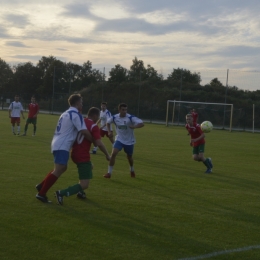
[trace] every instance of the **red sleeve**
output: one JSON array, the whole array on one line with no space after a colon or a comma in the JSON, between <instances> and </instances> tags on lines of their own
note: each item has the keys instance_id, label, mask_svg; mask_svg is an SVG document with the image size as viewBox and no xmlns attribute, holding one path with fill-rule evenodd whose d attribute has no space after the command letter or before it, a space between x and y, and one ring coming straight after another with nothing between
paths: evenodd
<instances>
[{"instance_id":1,"label":"red sleeve","mask_svg":"<svg viewBox=\"0 0 260 260\"><path fill-rule=\"evenodd\" d=\"M196 124L196 128L197 130L200 134L200 135L204 134L201 129L200 125L198 124Z\"/></svg>"},{"instance_id":2,"label":"red sleeve","mask_svg":"<svg viewBox=\"0 0 260 260\"><path fill-rule=\"evenodd\" d=\"M101 139L100 132L100 130L98 126L96 125L92 128L91 133L92 135L95 140Z\"/></svg>"}]
</instances>

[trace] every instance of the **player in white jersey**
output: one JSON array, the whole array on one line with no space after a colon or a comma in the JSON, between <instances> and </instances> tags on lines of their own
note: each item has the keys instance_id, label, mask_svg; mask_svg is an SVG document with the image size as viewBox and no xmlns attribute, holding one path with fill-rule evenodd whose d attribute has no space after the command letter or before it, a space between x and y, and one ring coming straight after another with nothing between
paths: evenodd
<instances>
[{"instance_id":1,"label":"player in white jersey","mask_svg":"<svg viewBox=\"0 0 260 260\"><path fill-rule=\"evenodd\" d=\"M130 167L130 175L134 178L135 176L133 156L134 145L136 141L134 135L134 129L143 127L144 125L142 120L134 116L127 113L127 106L125 103L121 103L118 107L119 113L115 115L108 119L107 124L108 132L109 136L111 134L110 127L112 123L115 124L116 128L117 137L115 143L114 143L110 161L109 160L108 173L102 176L106 178L111 178L113 167L115 163L115 159L118 153L123 149L127 155L127 157Z\"/></svg>"},{"instance_id":2,"label":"player in white jersey","mask_svg":"<svg viewBox=\"0 0 260 260\"><path fill-rule=\"evenodd\" d=\"M36 194L36 198L45 203L49 202L46 193L63 173L67 170L67 165L69 157L69 152L77 136L78 132L84 135L88 140L93 141L90 133L87 129L82 116L79 111L83 110L82 109L82 98L80 94L74 94L69 97L68 101L70 106L70 108L61 115L58 121L53 138L51 145L51 150L53 154L54 158L54 170L50 171L42 182L36 185L36 189L38 190L38 194Z\"/></svg>"},{"instance_id":3,"label":"player in white jersey","mask_svg":"<svg viewBox=\"0 0 260 260\"><path fill-rule=\"evenodd\" d=\"M12 129L12 133L15 135L16 135L15 130L15 123L17 126L17 135L21 134L20 133L20 113L22 116L24 120L25 118L23 114L23 110L24 110L22 105L19 101L19 96L17 95L15 95L15 101L13 101L10 105L8 110L9 114L9 118L11 118Z\"/></svg>"},{"instance_id":4,"label":"player in white jersey","mask_svg":"<svg viewBox=\"0 0 260 260\"><path fill-rule=\"evenodd\" d=\"M107 136L112 144L114 143L113 132L112 125L110 126L110 130L111 134L109 135L108 136L108 132L106 124L108 119L112 116L109 110L107 110L107 102L102 102L101 105L100 118L97 123L97 124L100 123L100 133L101 137ZM92 154L96 154L97 150L97 147L94 147L92 151Z\"/></svg>"}]
</instances>

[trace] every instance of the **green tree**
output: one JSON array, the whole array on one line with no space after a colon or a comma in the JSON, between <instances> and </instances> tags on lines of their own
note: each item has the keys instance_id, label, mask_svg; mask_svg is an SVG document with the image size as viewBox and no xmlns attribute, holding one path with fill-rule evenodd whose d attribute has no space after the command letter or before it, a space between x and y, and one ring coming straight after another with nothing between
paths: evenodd
<instances>
[{"instance_id":1,"label":"green tree","mask_svg":"<svg viewBox=\"0 0 260 260\"><path fill-rule=\"evenodd\" d=\"M180 81L193 84L200 84L201 80L201 78L200 73L196 73L196 72L193 73L188 70L179 68L175 69L173 69L172 73L168 75L168 80L179 81Z\"/></svg>"},{"instance_id":2,"label":"green tree","mask_svg":"<svg viewBox=\"0 0 260 260\"><path fill-rule=\"evenodd\" d=\"M45 77L50 67L53 66L53 63L58 60L53 56L46 57L44 56L38 61L37 66L41 71L42 80Z\"/></svg>"},{"instance_id":3,"label":"green tree","mask_svg":"<svg viewBox=\"0 0 260 260\"><path fill-rule=\"evenodd\" d=\"M92 68L92 62L88 61L84 63L83 64L80 71L77 73L78 77L81 81L81 89L86 87L93 83L101 82L105 80L105 75L101 72L99 70L95 69Z\"/></svg>"},{"instance_id":4,"label":"green tree","mask_svg":"<svg viewBox=\"0 0 260 260\"><path fill-rule=\"evenodd\" d=\"M65 65L66 73L66 77L68 80L67 85L68 83L69 93L72 93L81 89L81 81L79 75L82 68L80 65L69 62Z\"/></svg>"},{"instance_id":5,"label":"green tree","mask_svg":"<svg viewBox=\"0 0 260 260\"><path fill-rule=\"evenodd\" d=\"M10 66L4 60L0 58L0 92L1 96L5 93L11 90L13 85L12 86L13 76L13 72Z\"/></svg>"},{"instance_id":6,"label":"green tree","mask_svg":"<svg viewBox=\"0 0 260 260\"><path fill-rule=\"evenodd\" d=\"M159 81L163 80L163 75L158 73L157 70L156 70L149 64L148 63L146 70L146 78L150 80L159 80Z\"/></svg>"},{"instance_id":7,"label":"green tree","mask_svg":"<svg viewBox=\"0 0 260 260\"><path fill-rule=\"evenodd\" d=\"M123 67L119 64L118 63L115 67L110 70L109 75L110 76L108 80L110 82L116 83L120 83L128 81L129 77L128 74L129 74L127 69Z\"/></svg>"},{"instance_id":8,"label":"green tree","mask_svg":"<svg viewBox=\"0 0 260 260\"><path fill-rule=\"evenodd\" d=\"M145 69L144 62L142 60L138 60L136 56L132 61L133 63L130 67L129 76L129 80L132 81L140 81L140 79L143 80L147 78L146 71L146 67Z\"/></svg>"},{"instance_id":9,"label":"green tree","mask_svg":"<svg viewBox=\"0 0 260 260\"><path fill-rule=\"evenodd\" d=\"M213 87L224 87L224 85L217 79L219 78L215 78L211 80L210 85Z\"/></svg>"},{"instance_id":10,"label":"green tree","mask_svg":"<svg viewBox=\"0 0 260 260\"><path fill-rule=\"evenodd\" d=\"M35 67L31 62L28 62L24 63L19 63L18 65L14 66L14 77L13 77L16 90L16 92L23 96L24 99L30 99L31 96L36 94L36 90L40 87L41 83L41 70L37 67Z\"/></svg>"}]
</instances>

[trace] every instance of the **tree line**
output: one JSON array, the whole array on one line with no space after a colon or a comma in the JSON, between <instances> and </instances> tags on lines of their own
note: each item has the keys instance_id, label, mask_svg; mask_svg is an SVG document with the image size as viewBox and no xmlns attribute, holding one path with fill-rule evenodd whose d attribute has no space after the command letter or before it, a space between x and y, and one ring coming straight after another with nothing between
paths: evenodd
<instances>
[{"instance_id":1,"label":"tree line","mask_svg":"<svg viewBox=\"0 0 260 260\"><path fill-rule=\"evenodd\" d=\"M144 62L136 57L133 59L132 64L128 70L119 64L115 65L109 72L109 76L107 80L105 73L92 67L92 64L89 60L81 65L69 62L63 62L52 56L47 57L43 56L35 66L30 62L20 63L11 67L10 65L0 58L0 94L3 94L7 92L18 93L31 93L39 97L51 97L53 93L53 85L54 85L56 93L70 93L77 92L93 84L103 82L110 84L120 84L128 82L132 82L133 83L142 81L161 82L165 80L162 74L158 73L156 69L149 64L145 68ZM182 75L183 82L189 82L194 84L198 84L202 81L199 73L193 73L188 70L183 70L179 68L174 70L168 76L166 80L179 80Z\"/></svg>"},{"instance_id":2,"label":"tree line","mask_svg":"<svg viewBox=\"0 0 260 260\"><path fill-rule=\"evenodd\" d=\"M119 102L127 102L131 107L133 112L144 118L148 118L164 120L166 112L166 100L181 100L197 102L228 103L234 104L235 111L239 111L237 119L234 116L234 122L242 120L244 125L250 126L252 114L252 103L256 106L255 120L260 122L260 90L252 91L242 90L234 86L224 86L217 78L213 78L209 83L201 86L201 77L200 72L192 72L187 69L177 68L173 68L170 74L165 77L149 64L145 66L143 61L136 57L132 60L132 64L129 69L117 64L109 71L108 77L106 77L105 72L92 68L92 64L89 60L81 65L69 62L63 62L52 56L47 57L43 56L35 66L30 62L21 63L12 67L2 59L0 57L0 93L1 97L6 97L11 98L10 93L21 95L24 100L29 101L31 96L35 95L42 108L52 110L61 111L67 108L67 97L70 93L79 92L84 96L85 110L92 106L99 106L101 101L108 101L113 112L116 112L116 107Z\"/></svg>"}]
</instances>

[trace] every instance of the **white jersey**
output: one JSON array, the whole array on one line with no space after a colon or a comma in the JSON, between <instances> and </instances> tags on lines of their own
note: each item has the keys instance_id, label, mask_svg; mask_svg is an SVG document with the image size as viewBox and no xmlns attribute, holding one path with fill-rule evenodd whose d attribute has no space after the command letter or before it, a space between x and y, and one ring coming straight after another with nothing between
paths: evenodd
<instances>
[{"instance_id":1,"label":"white jersey","mask_svg":"<svg viewBox=\"0 0 260 260\"><path fill-rule=\"evenodd\" d=\"M19 102L14 101L10 104L9 109L10 111L11 109L11 117L20 117L21 110L22 111L24 110L22 104Z\"/></svg>"},{"instance_id":2,"label":"white jersey","mask_svg":"<svg viewBox=\"0 0 260 260\"><path fill-rule=\"evenodd\" d=\"M104 111L101 110L100 112L101 126L106 125L108 119L112 116L110 112L111 111L108 111L107 109ZM108 131L106 126L102 128L102 130L107 131ZM112 124L110 127L110 131L112 131Z\"/></svg>"},{"instance_id":3,"label":"white jersey","mask_svg":"<svg viewBox=\"0 0 260 260\"><path fill-rule=\"evenodd\" d=\"M51 147L51 152L59 150L71 151L70 150L76 138L79 131L85 129L87 129L82 116L75 107L71 107L61 115L57 124L57 126L52 140Z\"/></svg>"},{"instance_id":4,"label":"white jersey","mask_svg":"<svg viewBox=\"0 0 260 260\"><path fill-rule=\"evenodd\" d=\"M130 145L135 144L136 141L134 135L134 129L129 128L129 126L133 126L143 122L142 120L132 115L128 114L127 113L125 117L120 117L120 114L116 114L109 118L107 122L111 124L114 123L116 127L117 137L117 141L118 141L126 145Z\"/></svg>"}]
</instances>

